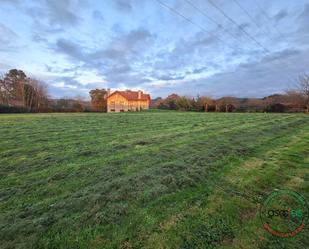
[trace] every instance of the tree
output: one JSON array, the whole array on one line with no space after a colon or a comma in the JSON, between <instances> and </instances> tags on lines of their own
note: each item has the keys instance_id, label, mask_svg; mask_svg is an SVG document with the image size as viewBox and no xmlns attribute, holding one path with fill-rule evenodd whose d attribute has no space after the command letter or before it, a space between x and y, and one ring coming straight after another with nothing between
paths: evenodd
<instances>
[{"instance_id":1,"label":"tree","mask_svg":"<svg viewBox=\"0 0 309 249\"><path fill-rule=\"evenodd\" d=\"M196 98L191 100L192 104L192 106L193 110L198 111L209 111L210 107L213 103L213 100L209 97L201 96L197 96Z\"/></svg>"},{"instance_id":2,"label":"tree","mask_svg":"<svg viewBox=\"0 0 309 249\"><path fill-rule=\"evenodd\" d=\"M0 78L0 103L5 105L26 107L29 112L35 110L39 110L41 106L47 105L48 101L47 90L46 85L41 81L35 79L29 78L26 75L22 70L13 69L6 73L5 76Z\"/></svg>"},{"instance_id":3,"label":"tree","mask_svg":"<svg viewBox=\"0 0 309 249\"><path fill-rule=\"evenodd\" d=\"M215 106L215 101L210 97L201 97L203 98L202 102L204 107L205 112L207 112L211 110L214 110Z\"/></svg>"},{"instance_id":4,"label":"tree","mask_svg":"<svg viewBox=\"0 0 309 249\"><path fill-rule=\"evenodd\" d=\"M27 76L22 70L12 69L5 75L4 80L4 84L6 85L7 93L6 92L9 102L17 103L20 105L24 106L25 100L24 96L25 97L24 93L26 81L27 81Z\"/></svg>"},{"instance_id":5,"label":"tree","mask_svg":"<svg viewBox=\"0 0 309 249\"><path fill-rule=\"evenodd\" d=\"M27 108L29 113L32 109L34 109L36 105L35 101L36 102L37 102L38 96L34 87L30 84L25 84L24 87L24 93L25 95L24 100L24 104Z\"/></svg>"},{"instance_id":6,"label":"tree","mask_svg":"<svg viewBox=\"0 0 309 249\"><path fill-rule=\"evenodd\" d=\"M36 79L30 78L29 78L24 86L24 104L27 108L29 112L35 110L35 111L39 111L42 109L46 108L48 104L48 99L47 88L46 84L42 81Z\"/></svg>"},{"instance_id":7,"label":"tree","mask_svg":"<svg viewBox=\"0 0 309 249\"><path fill-rule=\"evenodd\" d=\"M301 112L303 110L305 101L304 96L298 91L294 90L290 90L286 92L286 101L291 104L292 104L294 108L292 109L298 112Z\"/></svg>"},{"instance_id":8,"label":"tree","mask_svg":"<svg viewBox=\"0 0 309 249\"><path fill-rule=\"evenodd\" d=\"M261 112L265 110L265 105L263 100L258 98L245 98L241 100L239 105L237 109L238 111L253 112Z\"/></svg>"},{"instance_id":9,"label":"tree","mask_svg":"<svg viewBox=\"0 0 309 249\"><path fill-rule=\"evenodd\" d=\"M304 98L305 104L307 108L307 113L309 113L309 74L304 74L300 76L299 75L298 82L298 87L299 91L302 95Z\"/></svg>"},{"instance_id":10,"label":"tree","mask_svg":"<svg viewBox=\"0 0 309 249\"><path fill-rule=\"evenodd\" d=\"M56 108L64 109L68 109L70 106L70 99L67 97L62 97L64 98L60 98L57 102L56 106L58 107Z\"/></svg>"},{"instance_id":11,"label":"tree","mask_svg":"<svg viewBox=\"0 0 309 249\"><path fill-rule=\"evenodd\" d=\"M9 100L8 91L7 87L4 80L4 75L1 74L0 77L0 104L8 105Z\"/></svg>"},{"instance_id":12,"label":"tree","mask_svg":"<svg viewBox=\"0 0 309 249\"><path fill-rule=\"evenodd\" d=\"M187 111L192 109L192 105L190 100L187 97L183 96L182 97L178 97L176 100L176 105L178 110Z\"/></svg>"},{"instance_id":13,"label":"tree","mask_svg":"<svg viewBox=\"0 0 309 249\"><path fill-rule=\"evenodd\" d=\"M81 112L85 110L84 102L84 98L81 96L76 96L74 99L73 107L74 111Z\"/></svg>"},{"instance_id":14,"label":"tree","mask_svg":"<svg viewBox=\"0 0 309 249\"><path fill-rule=\"evenodd\" d=\"M224 112L228 112L233 110L237 104L237 99L234 97L223 97L221 98L216 101L218 106L219 106L220 110L223 110Z\"/></svg>"},{"instance_id":15,"label":"tree","mask_svg":"<svg viewBox=\"0 0 309 249\"><path fill-rule=\"evenodd\" d=\"M177 110L178 108L177 101L180 97L176 94L172 94L170 95L161 102L159 108L162 109Z\"/></svg>"},{"instance_id":16,"label":"tree","mask_svg":"<svg viewBox=\"0 0 309 249\"><path fill-rule=\"evenodd\" d=\"M160 97L158 97L156 98L151 100L150 105L151 108L159 108L161 104L163 101L164 100Z\"/></svg>"},{"instance_id":17,"label":"tree","mask_svg":"<svg viewBox=\"0 0 309 249\"><path fill-rule=\"evenodd\" d=\"M104 89L94 89L96 90L92 90L89 92L91 99L91 103L93 107L96 111L100 111L105 112L107 111L107 101L108 91Z\"/></svg>"}]
</instances>

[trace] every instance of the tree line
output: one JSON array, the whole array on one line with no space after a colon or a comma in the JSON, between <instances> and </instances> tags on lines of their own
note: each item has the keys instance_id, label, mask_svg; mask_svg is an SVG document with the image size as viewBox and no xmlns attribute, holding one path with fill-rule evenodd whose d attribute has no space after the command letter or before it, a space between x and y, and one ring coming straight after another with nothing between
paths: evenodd
<instances>
[{"instance_id":1,"label":"tree line","mask_svg":"<svg viewBox=\"0 0 309 249\"><path fill-rule=\"evenodd\" d=\"M225 97L220 98L216 99L210 97L200 96L194 98L183 96L179 96L176 94L169 95L166 99L159 98L152 100L152 108L171 110L188 111L220 112L308 112L308 108L306 106L304 98L300 95L296 93L292 93L286 94L277 94L271 95L267 97L261 98L247 98Z\"/></svg>"},{"instance_id":2,"label":"tree line","mask_svg":"<svg viewBox=\"0 0 309 249\"><path fill-rule=\"evenodd\" d=\"M32 77L28 77L24 71L16 69L12 69L0 76L0 113L12 113L35 112L105 112L107 107L107 90L103 89L95 89L90 91L89 94L92 101L86 101L83 96L69 97L63 97L59 99L53 99L48 95L47 84L41 80L36 79Z\"/></svg>"},{"instance_id":3,"label":"tree line","mask_svg":"<svg viewBox=\"0 0 309 249\"><path fill-rule=\"evenodd\" d=\"M0 76L0 113L13 113L36 112L79 112L94 111L89 101L85 101L83 97L79 96L73 98L65 97L58 99L52 99L48 94L47 84L41 80L36 79L32 77L28 77L24 71L16 69L12 69Z\"/></svg>"},{"instance_id":4,"label":"tree line","mask_svg":"<svg viewBox=\"0 0 309 249\"><path fill-rule=\"evenodd\" d=\"M94 89L89 92L91 101L85 101L83 97L79 96L72 98L65 97L58 99L53 99L49 97L46 84L42 81L28 76L21 70L13 69L0 77L0 113L3 112L106 112L107 108L107 89ZM262 98L247 98L225 97L215 99L208 96L203 96L191 97L172 94L165 98L158 98L151 100L150 107L153 108L170 110L191 111L220 112L305 112L309 113L309 74L304 74L298 78L297 83L293 89L283 94L276 94Z\"/></svg>"},{"instance_id":5,"label":"tree line","mask_svg":"<svg viewBox=\"0 0 309 249\"><path fill-rule=\"evenodd\" d=\"M309 75L306 74L299 77L295 85L294 89L287 91L283 94L275 94L262 98L248 98L224 97L216 99L206 96L189 97L185 96L180 96L174 93L164 99L160 98L153 99L151 104L152 108L165 109L169 110L192 111L219 112L305 112L309 113Z\"/></svg>"}]
</instances>

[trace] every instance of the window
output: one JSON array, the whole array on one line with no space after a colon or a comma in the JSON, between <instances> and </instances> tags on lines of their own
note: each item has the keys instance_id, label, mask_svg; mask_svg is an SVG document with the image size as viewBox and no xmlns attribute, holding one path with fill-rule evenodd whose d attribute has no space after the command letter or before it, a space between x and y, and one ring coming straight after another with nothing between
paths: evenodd
<instances>
[{"instance_id":1,"label":"window","mask_svg":"<svg viewBox=\"0 0 309 249\"><path fill-rule=\"evenodd\" d=\"M112 112L115 112L115 101L111 101L110 104L110 109L111 107L110 111Z\"/></svg>"}]
</instances>

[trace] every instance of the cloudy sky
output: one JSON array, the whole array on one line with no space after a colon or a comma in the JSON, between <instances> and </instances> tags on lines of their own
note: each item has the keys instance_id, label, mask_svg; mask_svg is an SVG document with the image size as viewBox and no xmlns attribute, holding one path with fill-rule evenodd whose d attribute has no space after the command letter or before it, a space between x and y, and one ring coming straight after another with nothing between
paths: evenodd
<instances>
[{"instance_id":1,"label":"cloudy sky","mask_svg":"<svg viewBox=\"0 0 309 249\"><path fill-rule=\"evenodd\" d=\"M297 75L309 71L309 0L150 0L0 0L0 73L12 68L22 69L29 75L43 80L48 84L50 95L54 97L73 96L87 96L90 89L99 88L124 89L141 89L151 93L152 97L165 96L174 92L182 95L193 96L206 94L215 97L226 95L244 97L259 97L284 91L290 87Z\"/></svg>"}]
</instances>

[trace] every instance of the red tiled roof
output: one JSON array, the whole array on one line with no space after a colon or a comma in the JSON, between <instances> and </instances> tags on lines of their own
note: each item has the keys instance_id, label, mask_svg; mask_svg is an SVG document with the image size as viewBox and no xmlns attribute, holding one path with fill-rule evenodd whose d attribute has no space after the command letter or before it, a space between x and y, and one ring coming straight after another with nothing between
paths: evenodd
<instances>
[{"instance_id":1,"label":"red tiled roof","mask_svg":"<svg viewBox=\"0 0 309 249\"><path fill-rule=\"evenodd\" d=\"M145 93L141 92L141 98L139 99L138 96L138 91L133 91L127 90L129 91L116 91L112 93L112 94L108 96L108 98L113 95L117 93L119 94L128 100L145 100L150 100L150 95L148 94L143 94Z\"/></svg>"}]
</instances>

